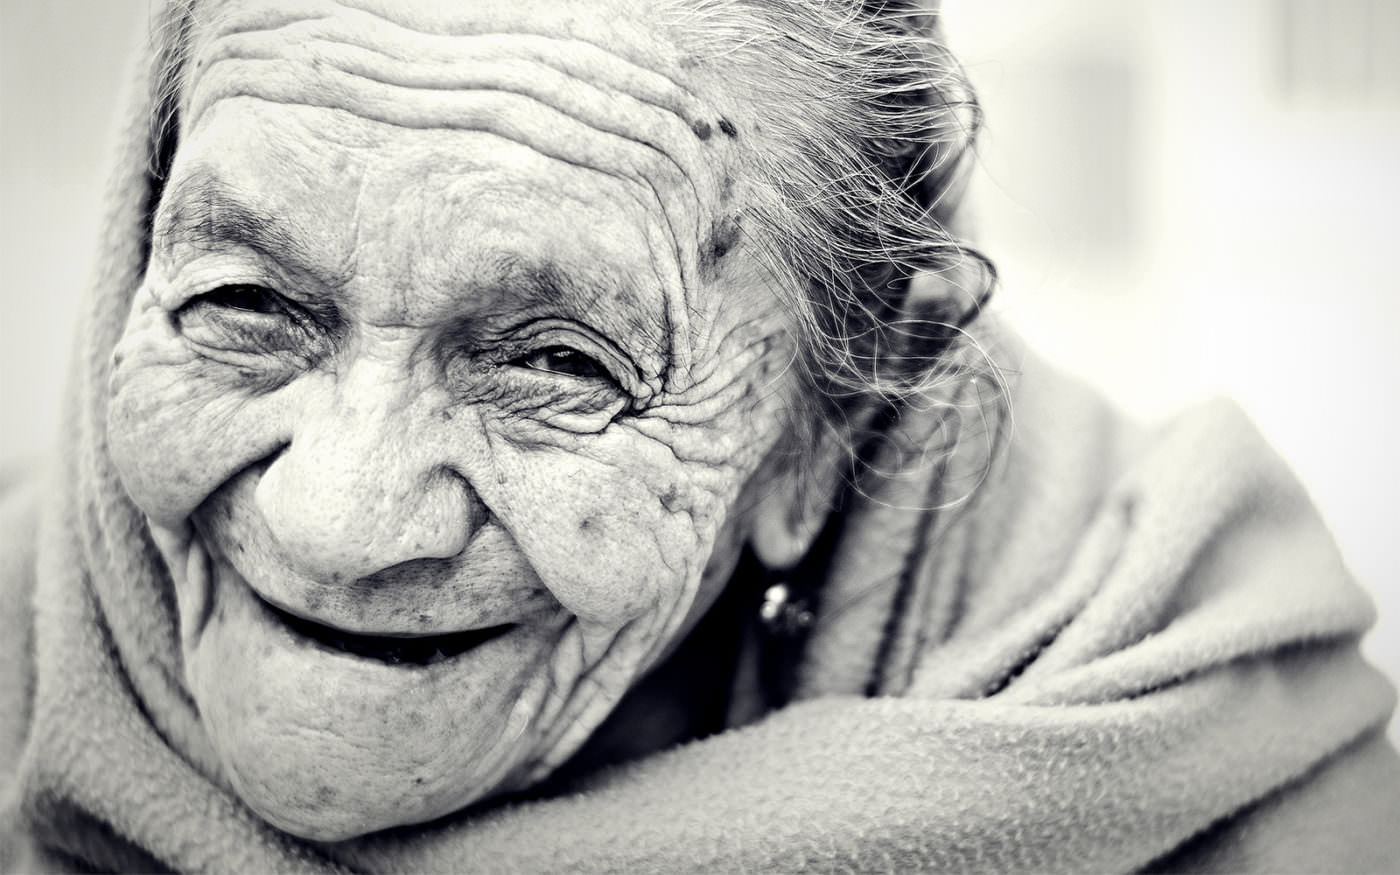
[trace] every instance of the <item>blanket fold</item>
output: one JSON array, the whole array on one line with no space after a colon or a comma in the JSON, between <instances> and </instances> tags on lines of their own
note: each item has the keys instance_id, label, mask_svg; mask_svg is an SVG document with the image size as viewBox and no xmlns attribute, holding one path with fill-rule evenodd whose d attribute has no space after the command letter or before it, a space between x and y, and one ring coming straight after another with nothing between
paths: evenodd
<instances>
[{"instance_id":1,"label":"blanket fold","mask_svg":"<svg viewBox=\"0 0 1400 875\"><path fill-rule=\"evenodd\" d=\"M31 605L4 618L33 648L6 675L3 706L28 725L5 728L18 747L5 757L2 868L172 869L186 871L790 871L794 870L1125 871L1152 868L1345 868L1400 861L1400 839L1374 826L1400 810L1400 762L1381 734L1395 701L1391 684L1358 656L1356 644L1374 617L1302 488L1235 406L1211 401L1153 432L1125 423L1094 394L1030 356L993 320L983 327L1013 381L1014 428L1003 445L968 421L949 464L912 466L850 511L799 675L797 702L752 724L600 773L566 797L476 808L436 823L325 846L296 840L260 821L226 787L183 683L171 590L142 518L123 493L105 448L108 361L144 265L156 52L139 66L113 181L100 267L79 328L61 469L31 499L43 503L36 558L0 563L6 605ZM939 427L937 406L901 422L902 441L915 444ZM17 525L5 554L24 558L34 533ZM1331 835L1305 841L1309 823Z\"/></svg>"}]
</instances>

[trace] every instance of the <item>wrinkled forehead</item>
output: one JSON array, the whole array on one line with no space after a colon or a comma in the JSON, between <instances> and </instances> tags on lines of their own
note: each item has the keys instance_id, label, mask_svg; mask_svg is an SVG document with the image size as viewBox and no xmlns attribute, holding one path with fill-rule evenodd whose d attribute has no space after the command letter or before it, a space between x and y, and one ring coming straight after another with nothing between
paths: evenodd
<instances>
[{"instance_id":1,"label":"wrinkled forehead","mask_svg":"<svg viewBox=\"0 0 1400 875\"><path fill-rule=\"evenodd\" d=\"M422 2L229 0L195 7L181 105L182 142L230 101L322 111L321 132L363 145L423 133L464 133L489 140L554 162L558 169L595 174L599 187L623 188L666 233L684 287L700 285L701 263L716 249L715 238L731 235L740 132L713 94L703 96L694 59L668 37L659 4L614 0L579 2Z\"/></svg>"},{"instance_id":2,"label":"wrinkled forehead","mask_svg":"<svg viewBox=\"0 0 1400 875\"><path fill-rule=\"evenodd\" d=\"M404 125L443 123L464 127L484 125L485 103L462 101L441 119L426 112L424 91L493 92L539 102L597 128L664 151L678 126L707 141L722 121L715 108L700 97L684 68L694 68L696 60L671 42L667 18L649 4L603 0L492 2L372 2L216 0L198 5L193 15L189 75L197 82L219 67L214 87L187 93L185 103L189 116L231 92L234 69L261 64L272 81L263 86L259 96L338 107L388 123Z\"/></svg>"}]
</instances>

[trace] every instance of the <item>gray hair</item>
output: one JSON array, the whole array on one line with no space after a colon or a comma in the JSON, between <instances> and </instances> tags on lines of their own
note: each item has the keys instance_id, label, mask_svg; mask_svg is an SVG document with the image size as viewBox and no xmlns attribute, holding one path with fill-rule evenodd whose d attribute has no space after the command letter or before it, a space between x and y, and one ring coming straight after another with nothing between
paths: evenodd
<instances>
[{"instance_id":1,"label":"gray hair","mask_svg":"<svg viewBox=\"0 0 1400 875\"><path fill-rule=\"evenodd\" d=\"M865 473L871 452L861 447L884 434L906 409L933 404L945 387L982 375L990 387L1001 386L996 369L966 331L996 287L996 271L991 261L956 235L956 218L981 112L968 80L942 39L938 12L919 0L703 0L685 3L683 44L725 61L730 87L739 89L767 130L763 151L755 155L760 195L744 209L744 231L783 286L798 327L798 372L814 405L794 422L802 451L824 436L843 444L856 478ZM911 279L920 276L933 294L911 293ZM993 432L1001 428L998 410L985 410Z\"/></svg>"}]
</instances>

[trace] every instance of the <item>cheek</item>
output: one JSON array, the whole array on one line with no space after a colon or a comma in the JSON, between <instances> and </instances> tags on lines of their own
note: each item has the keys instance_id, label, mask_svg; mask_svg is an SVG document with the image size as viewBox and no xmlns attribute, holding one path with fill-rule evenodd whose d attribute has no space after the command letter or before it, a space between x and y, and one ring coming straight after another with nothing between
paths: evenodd
<instances>
[{"instance_id":1,"label":"cheek","mask_svg":"<svg viewBox=\"0 0 1400 875\"><path fill-rule=\"evenodd\" d=\"M719 497L676 468L673 456L668 466L650 448L634 445L623 463L562 451L499 452L495 460L509 487L498 513L543 582L570 613L578 618L586 632L612 632L639 618L662 619L670 606L683 601L706 558L718 515Z\"/></svg>"},{"instance_id":2,"label":"cheek","mask_svg":"<svg viewBox=\"0 0 1400 875\"><path fill-rule=\"evenodd\" d=\"M729 540L741 543L748 533L739 530L735 510L742 492L777 439L785 393L767 375L768 360L782 353L772 343L736 335L722 360L740 375L737 379L716 373L689 399L636 418L620 420L579 448L534 449L500 440L493 448L499 472L487 503L496 508L519 546L556 598L600 639L632 623L632 640L649 640L658 649L679 626L697 598L703 576L716 554L716 540L723 528ZM738 555L732 542L719 552Z\"/></svg>"},{"instance_id":3,"label":"cheek","mask_svg":"<svg viewBox=\"0 0 1400 875\"><path fill-rule=\"evenodd\" d=\"M194 509L229 476L277 446L276 425L267 399L260 399L225 369L200 358L174 333L167 316L142 289L115 354L109 388L108 435L112 456L123 484L133 501L158 525L173 528L181 525Z\"/></svg>"},{"instance_id":4,"label":"cheek","mask_svg":"<svg viewBox=\"0 0 1400 875\"><path fill-rule=\"evenodd\" d=\"M678 454L677 446L687 441L661 441L619 423L591 439L585 451L556 448L528 448L497 440L492 450L498 473L482 497L492 506L547 588L582 625L584 634L603 639L632 623L636 640L650 639L658 648L689 610L723 525L751 466L695 460ZM714 447L718 435L738 426L731 421L691 430L712 432L710 440L696 440Z\"/></svg>"}]
</instances>

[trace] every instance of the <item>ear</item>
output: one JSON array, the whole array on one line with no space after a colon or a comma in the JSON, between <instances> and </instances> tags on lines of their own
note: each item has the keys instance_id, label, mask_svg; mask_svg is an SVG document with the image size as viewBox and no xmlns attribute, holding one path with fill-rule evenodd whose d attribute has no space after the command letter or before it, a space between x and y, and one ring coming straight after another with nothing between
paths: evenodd
<instances>
[{"instance_id":1,"label":"ear","mask_svg":"<svg viewBox=\"0 0 1400 875\"><path fill-rule=\"evenodd\" d=\"M791 569L805 556L831 513L842 479L840 460L844 457L831 440L824 440L814 459L789 460L780 463L781 470L770 480L752 512L750 535L750 546L766 568L778 570Z\"/></svg>"}]
</instances>

